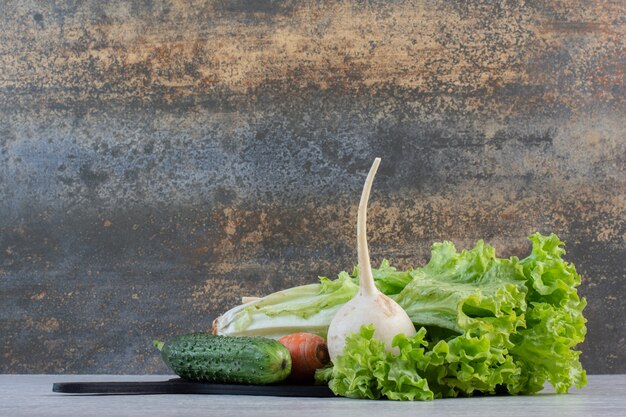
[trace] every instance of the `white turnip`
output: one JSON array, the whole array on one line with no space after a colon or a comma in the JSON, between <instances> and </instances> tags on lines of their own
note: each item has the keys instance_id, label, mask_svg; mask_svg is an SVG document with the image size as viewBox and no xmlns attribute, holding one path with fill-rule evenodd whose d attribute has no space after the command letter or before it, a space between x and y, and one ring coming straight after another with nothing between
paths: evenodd
<instances>
[{"instance_id":1,"label":"white turnip","mask_svg":"<svg viewBox=\"0 0 626 417\"><path fill-rule=\"evenodd\" d=\"M356 295L339 310L330 322L327 340L329 353L331 360L343 352L346 337L353 333L358 333L362 325L374 324L375 330L374 336L385 343L387 350L398 354L398 348L391 348L391 341L397 334L402 333L408 336L415 335L414 325L407 314L395 301L383 294L376 288L372 273L366 235L366 216L368 200L374 177L380 163L380 158L376 158L367 177L363 190L358 210L357 227L357 238L359 282L359 290Z\"/></svg>"}]
</instances>

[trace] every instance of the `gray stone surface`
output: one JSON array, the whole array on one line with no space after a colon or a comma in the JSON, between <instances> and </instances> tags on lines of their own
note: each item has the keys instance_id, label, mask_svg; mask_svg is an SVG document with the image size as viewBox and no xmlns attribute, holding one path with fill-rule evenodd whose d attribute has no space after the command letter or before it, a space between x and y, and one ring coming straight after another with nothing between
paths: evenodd
<instances>
[{"instance_id":1,"label":"gray stone surface","mask_svg":"<svg viewBox=\"0 0 626 417\"><path fill-rule=\"evenodd\" d=\"M588 337L583 347L582 361L590 373L626 373L626 183L624 44L624 9L621 2L447 2L334 2L260 1L140 2L91 0L80 2L2 2L0 13L0 373L158 373L167 371L151 345L152 339L210 327L211 320L246 295L261 295L351 269L355 262L355 214L362 181L374 156L383 157L369 211L371 253L375 263L386 257L399 268L426 262L432 242L448 239L465 249L481 238L493 244L502 256L527 254L529 234L555 232L567 243L568 256L584 277L580 291L587 299Z\"/></svg>"},{"instance_id":2,"label":"gray stone surface","mask_svg":"<svg viewBox=\"0 0 626 417\"><path fill-rule=\"evenodd\" d=\"M215 415L260 416L292 415L305 414L312 417L391 416L403 415L420 416L449 416L486 417L569 416L623 417L626 413L626 375L594 375L589 378L589 385L581 390L574 390L568 394L556 395L549 390L533 396L510 396L463 398L440 400L429 402L407 402L356 400L344 398L300 398L206 395L163 395L93 396L58 394L51 391L53 382L88 381L142 381L167 380L168 376L67 375L0 375L0 414L13 417L26 416L147 416L152 417L182 415L189 417Z\"/></svg>"}]
</instances>

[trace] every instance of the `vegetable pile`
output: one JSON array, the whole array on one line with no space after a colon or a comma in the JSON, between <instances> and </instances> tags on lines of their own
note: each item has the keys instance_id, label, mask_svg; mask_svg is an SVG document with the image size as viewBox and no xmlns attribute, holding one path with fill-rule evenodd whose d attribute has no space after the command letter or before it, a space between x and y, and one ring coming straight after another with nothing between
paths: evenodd
<instances>
[{"instance_id":1,"label":"vegetable pile","mask_svg":"<svg viewBox=\"0 0 626 417\"><path fill-rule=\"evenodd\" d=\"M576 287L582 282L573 265L563 260L563 242L555 235L531 234L532 250L526 258L497 258L493 247L480 240L472 249L459 252L451 242L435 243L429 263L420 268L398 271L384 260L380 268L372 270L366 240L366 210L373 179L380 161L377 157L367 177L358 210L357 229L358 267L350 274L342 272L335 281L322 276L320 283L290 288L258 299L254 298L218 317L213 324L213 333L226 337L207 340L206 336L184 337L179 345L155 344L163 349L164 360L181 376L200 380L253 381L260 376L262 380L275 382L287 378L293 383L308 383L314 377L320 383L326 383L336 395L357 398L404 400L431 400L435 398L503 393L530 394L541 390L548 381L558 393L566 393L571 386L583 387L586 383L586 375L579 360L580 352L574 348L584 340L586 319L581 314L587 302L578 296ZM266 366L257 369L258 361L264 357Z\"/></svg>"},{"instance_id":2,"label":"vegetable pile","mask_svg":"<svg viewBox=\"0 0 626 417\"><path fill-rule=\"evenodd\" d=\"M458 252L450 241L433 245L431 260L423 267L399 272L386 261L372 272L377 288L402 306L419 330L414 336L397 335L392 342L401 352L397 355L387 352L382 342L373 337L374 327L365 326L347 338L344 353L333 360L333 365L317 372L316 379L327 384L338 395L356 398L377 398L425 400L463 395L504 393L528 394L540 391L546 381L553 385L557 393L565 393L571 386L582 387L587 383L575 346L584 340L586 319L581 315L586 303L577 293L580 277L573 265L563 260L563 244L555 234L544 236L537 233L530 236L533 251L525 258L497 258L493 247L480 240L472 249ZM319 283L287 289L234 308L216 320L213 332L229 335L258 335L279 337L294 330L324 335L337 310L358 292L358 272L355 268L351 275L344 271L334 280L322 277Z\"/></svg>"}]
</instances>

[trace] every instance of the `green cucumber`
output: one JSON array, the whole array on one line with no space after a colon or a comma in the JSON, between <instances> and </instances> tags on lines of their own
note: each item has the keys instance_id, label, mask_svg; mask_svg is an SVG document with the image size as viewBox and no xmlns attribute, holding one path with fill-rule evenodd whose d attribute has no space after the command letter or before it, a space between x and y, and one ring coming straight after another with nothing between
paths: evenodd
<instances>
[{"instance_id":1,"label":"green cucumber","mask_svg":"<svg viewBox=\"0 0 626 417\"><path fill-rule=\"evenodd\" d=\"M248 337L218 336L206 333L191 333L175 337L165 342L154 341L154 346L160 350L164 362L180 377L191 381L251 384L267 384L281 381L289 376L291 369L291 357L288 349L275 340L262 337Z\"/></svg>"}]
</instances>

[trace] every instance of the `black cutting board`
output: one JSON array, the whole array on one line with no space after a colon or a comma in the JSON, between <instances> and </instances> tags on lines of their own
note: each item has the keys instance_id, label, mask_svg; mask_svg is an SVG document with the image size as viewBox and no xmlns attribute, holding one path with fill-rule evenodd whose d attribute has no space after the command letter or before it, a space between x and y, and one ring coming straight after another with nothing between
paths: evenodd
<instances>
[{"instance_id":1,"label":"black cutting board","mask_svg":"<svg viewBox=\"0 0 626 417\"><path fill-rule=\"evenodd\" d=\"M232 384L204 383L188 381L183 379L171 379L166 381L124 382L61 382L53 384L53 392L73 394L126 395L169 394L214 394L239 395L294 397L315 397L319 398L335 396L327 386L323 385L254 385Z\"/></svg>"}]
</instances>

